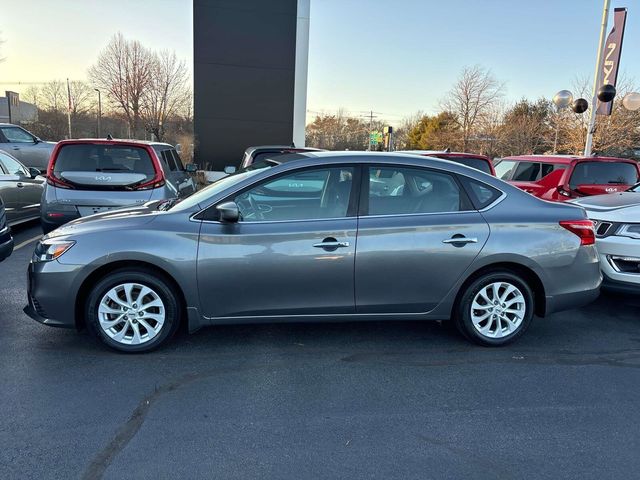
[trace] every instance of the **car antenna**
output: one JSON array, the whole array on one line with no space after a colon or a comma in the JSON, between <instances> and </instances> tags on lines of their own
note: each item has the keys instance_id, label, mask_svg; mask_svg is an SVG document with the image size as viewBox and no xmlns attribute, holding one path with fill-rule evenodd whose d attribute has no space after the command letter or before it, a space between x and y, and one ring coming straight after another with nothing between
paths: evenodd
<instances>
[{"instance_id":1,"label":"car antenna","mask_svg":"<svg viewBox=\"0 0 640 480\"><path fill-rule=\"evenodd\" d=\"M111 134L108 134L106 138L106 140L110 140L109 141L113 140L113 138Z\"/></svg>"},{"instance_id":2,"label":"car antenna","mask_svg":"<svg viewBox=\"0 0 640 480\"><path fill-rule=\"evenodd\" d=\"M444 151L444 153L450 153L451 151L449 147L447 147Z\"/></svg>"}]
</instances>

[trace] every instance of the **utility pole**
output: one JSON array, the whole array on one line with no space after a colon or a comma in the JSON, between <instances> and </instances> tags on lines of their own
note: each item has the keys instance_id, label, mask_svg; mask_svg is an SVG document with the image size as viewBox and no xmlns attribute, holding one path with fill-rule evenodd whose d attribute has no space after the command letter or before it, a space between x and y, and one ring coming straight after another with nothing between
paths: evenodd
<instances>
[{"instance_id":1,"label":"utility pole","mask_svg":"<svg viewBox=\"0 0 640 480\"><path fill-rule=\"evenodd\" d=\"M599 86L600 76L600 69L602 62L602 56L604 51L610 4L610 0L604 0L604 4L599 43L594 78L590 117L589 123L587 129L587 135L584 152L585 157L591 156L593 140L593 136L595 129L597 102L598 101L597 94Z\"/></svg>"},{"instance_id":2,"label":"utility pole","mask_svg":"<svg viewBox=\"0 0 640 480\"><path fill-rule=\"evenodd\" d=\"M366 112L369 114L361 116L361 118L368 118L369 120L369 126L367 134L367 151L371 151L371 145L370 136L372 128L372 125L373 119L378 117L379 116L374 114L380 112L375 112L371 110L371 111Z\"/></svg>"},{"instance_id":3,"label":"utility pole","mask_svg":"<svg viewBox=\"0 0 640 480\"><path fill-rule=\"evenodd\" d=\"M72 138L71 121L71 117L72 103L71 96L69 79L67 77L68 109L68 138L70 139Z\"/></svg>"}]
</instances>

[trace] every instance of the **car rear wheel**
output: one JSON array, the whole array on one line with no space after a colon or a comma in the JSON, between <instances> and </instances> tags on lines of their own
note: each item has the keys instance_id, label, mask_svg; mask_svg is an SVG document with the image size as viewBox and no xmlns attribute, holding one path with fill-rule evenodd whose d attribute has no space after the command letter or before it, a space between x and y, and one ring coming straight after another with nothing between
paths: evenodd
<instances>
[{"instance_id":1,"label":"car rear wheel","mask_svg":"<svg viewBox=\"0 0 640 480\"><path fill-rule=\"evenodd\" d=\"M460 297L455 309L455 315L454 320L459 331L469 339L479 344L487 346L499 346L507 344L515 340L525 332L533 319L534 302L532 290L520 276L507 271L492 271L484 274L469 284Z\"/></svg>"},{"instance_id":2,"label":"car rear wheel","mask_svg":"<svg viewBox=\"0 0 640 480\"><path fill-rule=\"evenodd\" d=\"M179 324L180 318L179 302L166 280L152 272L140 270L121 270L109 274L96 284L88 296L86 308L86 322L90 331L109 347L124 352L148 352L165 343L175 332Z\"/></svg>"}]
</instances>

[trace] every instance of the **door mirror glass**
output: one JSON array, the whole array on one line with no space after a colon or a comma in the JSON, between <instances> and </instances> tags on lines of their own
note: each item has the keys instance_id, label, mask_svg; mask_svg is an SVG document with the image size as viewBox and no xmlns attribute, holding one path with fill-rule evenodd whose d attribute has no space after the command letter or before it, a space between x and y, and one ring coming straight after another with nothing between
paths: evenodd
<instances>
[{"instance_id":1,"label":"door mirror glass","mask_svg":"<svg viewBox=\"0 0 640 480\"><path fill-rule=\"evenodd\" d=\"M41 171L38 169L33 167L29 167L29 172L30 176L32 179L40 175L41 175Z\"/></svg>"},{"instance_id":2,"label":"door mirror glass","mask_svg":"<svg viewBox=\"0 0 640 480\"><path fill-rule=\"evenodd\" d=\"M198 167L196 164L190 163L191 164L187 164L185 167L186 172L190 173L194 173L197 171Z\"/></svg>"},{"instance_id":3,"label":"door mirror glass","mask_svg":"<svg viewBox=\"0 0 640 480\"><path fill-rule=\"evenodd\" d=\"M237 222L239 219L239 209L237 204L233 201L229 201L221 204L216 207L219 214L220 221L224 222L233 223Z\"/></svg>"},{"instance_id":4,"label":"door mirror glass","mask_svg":"<svg viewBox=\"0 0 640 480\"><path fill-rule=\"evenodd\" d=\"M228 174L228 175L232 174L236 172L236 167L234 166L226 166L224 169L224 173Z\"/></svg>"}]
</instances>

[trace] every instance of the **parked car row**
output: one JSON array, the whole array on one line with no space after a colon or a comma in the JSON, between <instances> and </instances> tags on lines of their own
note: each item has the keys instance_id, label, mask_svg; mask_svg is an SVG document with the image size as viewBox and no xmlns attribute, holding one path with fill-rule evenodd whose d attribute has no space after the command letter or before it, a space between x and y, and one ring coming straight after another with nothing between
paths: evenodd
<instances>
[{"instance_id":1,"label":"parked car row","mask_svg":"<svg viewBox=\"0 0 640 480\"><path fill-rule=\"evenodd\" d=\"M196 193L194 183L173 147L165 143L105 139L66 140L56 144L47 163L46 182L38 170L26 168L9 154L0 153L0 191L10 224L40 216L46 236L36 246L29 270L27 314L46 325L87 328L110 347L127 352L149 351L166 342L183 320L191 331L211 324L272 321L399 319L453 319L462 335L485 346L504 345L522 335L534 317L587 303L598 295L603 271L608 285L623 283L629 274L640 287L640 255L627 254L640 229L624 220L620 207L634 201L640 170L635 161L605 157L535 156L508 157L495 162L483 155L445 151L344 153L289 146L250 147L241 161L241 169ZM42 203L27 196L27 186L39 187ZM0 225L0 259L5 250ZM595 243L609 242L599 253ZM250 296L235 293L249 290Z\"/></svg>"}]
</instances>

